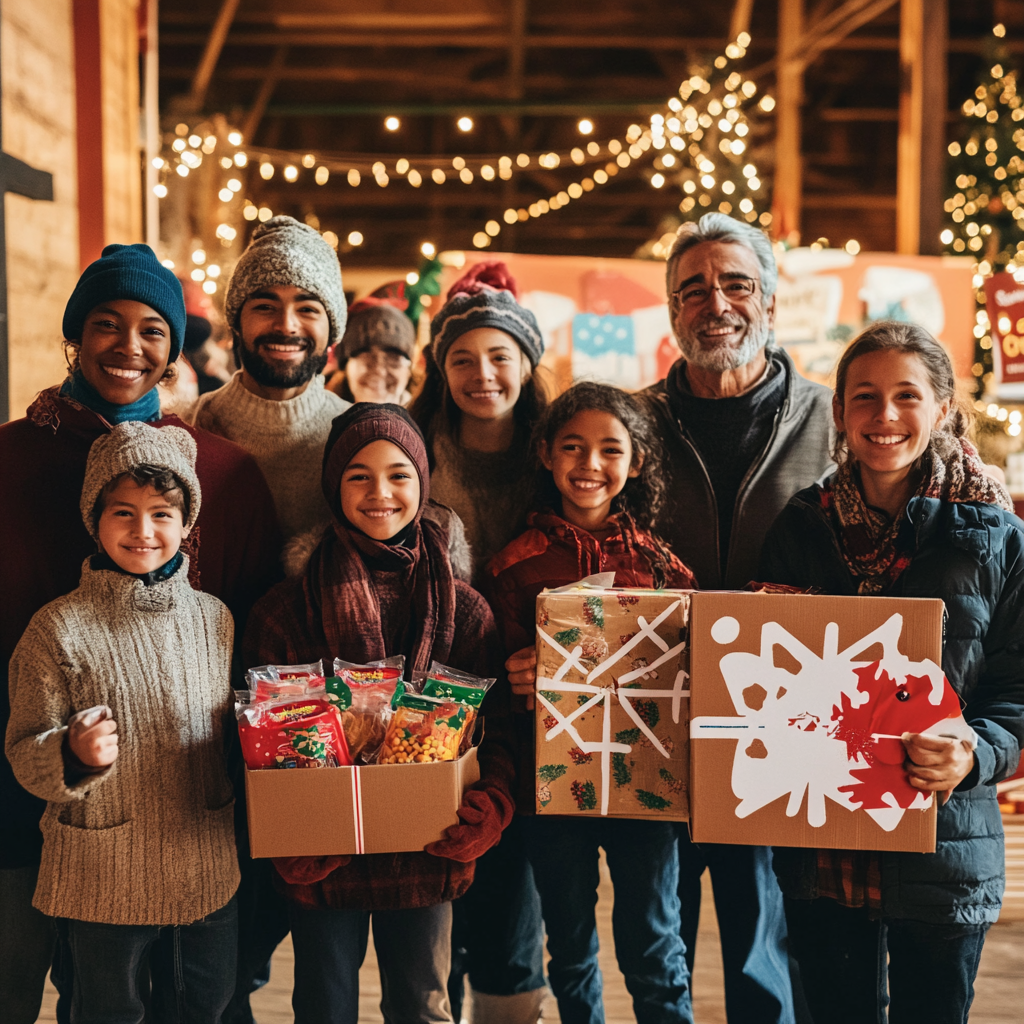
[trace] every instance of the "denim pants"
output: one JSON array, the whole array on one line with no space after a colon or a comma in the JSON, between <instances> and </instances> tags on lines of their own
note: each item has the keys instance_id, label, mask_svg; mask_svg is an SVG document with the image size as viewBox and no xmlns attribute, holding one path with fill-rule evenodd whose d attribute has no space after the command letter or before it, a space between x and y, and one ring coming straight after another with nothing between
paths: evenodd
<instances>
[{"instance_id":1,"label":"denim pants","mask_svg":"<svg viewBox=\"0 0 1024 1024\"><path fill-rule=\"evenodd\" d=\"M254 1024L250 1003L251 994L269 981L271 956L288 933L288 901L275 887L273 881L274 869L270 860L252 858L240 849L239 860L241 880L238 892L238 948L235 990L223 1017L223 1024Z\"/></svg>"},{"instance_id":2,"label":"denim pants","mask_svg":"<svg viewBox=\"0 0 1024 1024\"><path fill-rule=\"evenodd\" d=\"M847 908L826 897L813 900L784 900L791 948L799 962L807 998L815 1023L829 1024L966 1024L974 993L974 985L988 925L932 924L902 919L870 920L866 908Z\"/></svg>"},{"instance_id":3,"label":"denim pants","mask_svg":"<svg viewBox=\"0 0 1024 1024\"><path fill-rule=\"evenodd\" d=\"M71 952L73 972L70 1024L141 1024L144 1020L162 1024L218 1024L234 988L237 936L237 904L234 898L222 908L190 925L170 926L146 925L115 925L64 919L57 922ZM151 993L146 991L147 971L151 981Z\"/></svg>"},{"instance_id":4,"label":"denim pants","mask_svg":"<svg viewBox=\"0 0 1024 1024\"><path fill-rule=\"evenodd\" d=\"M678 862L674 829L670 823L635 820L536 816L527 820L527 848L540 894L550 956L549 975L563 1024L603 1024L605 1018L602 997L602 978L598 962L599 945L595 913L599 880L599 848L604 848L615 892L612 926L617 961L632 999L637 1024L693 1024L689 978L680 931L677 894Z\"/></svg>"},{"instance_id":5,"label":"denim pants","mask_svg":"<svg viewBox=\"0 0 1024 1024\"><path fill-rule=\"evenodd\" d=\"M0 869L0 1004L4 1024L35 1024L41 1005L46 976L51 964L56 935L53 921L31 905L38 876L39 864L18 868Z\"/></svg>"},{"instance_id":6,"label":"denim pants","mask_svg":"<svg viewBox=\"0 0 1024 1024\"><path fill-rule=\"evenodd\" d=\"M425 908L372 912L373 933L382 987L381 1009L385 1024L452 1024L446 987L450 969L450 947L452 924L451 903L445 903ZM359 972L367 949L371 912L355 910L306 909L290 901L289 912L295 961L292 1003L296 1024L357 1024L359 1016Z\"/></svg>"},{"instance_id":7,"label":"denim pants","mask_svg":"<svg viewBox=\"0 0 1024 1024\"><path fill-rule=\"evenodd\" d=\"M465 895L453 903L452 971L448 986L453 1018L460 1020L464 990L464 978L467 974L474 991L496 996L506 996L535 991L545 986L543 962L543 928L540 901L525 844L525 818L516 816L503 834L499 843L477 860L474 881Z\"/></svg>"},{"instance_id":8,"label":"denim pants","mask_svg":"<svg viewBox=\"0 0 1024 1024\"><path fill-rule=\"evenodd\" d=\"M680 868L678 892L681 909L682 934L689 969L692 973L701 904L701 877L706 868L710 870L721 942L727 1015L730 1024L793 1024L794 1012L782 895L771 865L771 850L767 847L692 843L686 823L677 824Z\"/></svg>"}]
</instances>

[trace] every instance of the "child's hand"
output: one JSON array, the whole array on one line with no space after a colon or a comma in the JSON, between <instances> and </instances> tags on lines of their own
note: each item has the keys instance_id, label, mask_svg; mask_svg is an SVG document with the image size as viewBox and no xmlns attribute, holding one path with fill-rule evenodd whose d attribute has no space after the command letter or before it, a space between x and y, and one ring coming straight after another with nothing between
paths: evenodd
<instances>
[{"instance_id":1,"label":"child's hand","mask_svg":"<svg viewBox=\"0 0 1024 1024\"><path fill-rule=\"evenodd\" d=\"M104 768L114 763L118 755L117 725L113 718L111 709L104 704L78 712L71 716L68 722L68 743L71 753L83 764L92 768Z\"/></svg>"},{"instance_id":2,"label":"child's hand","mask_svg":"<svg viewBox=\"0 0 1024 1024\"><path fill-rule=\"evenodd\" d=\"M514 653L507 659L505 666L513 694L526 696L526 708L531 711L534 707L534 696L536 680L536 668L537 660L535 647L531 646Z\"/></svg>"},{"instance_id":3,"label":"child's hand","mask_svg":"<svg viewBox=\"0 0 1024 1024\"><path fill-rule=\"evenodd\" d=\"M948 799L949 795L970 772L974 765L975 755L966 742L957 739L906 732L901 737L908 755L904 765L908 773L910 784L921 790L941 792L940 802L944 804Z\"/></svg>"}]
</instances>

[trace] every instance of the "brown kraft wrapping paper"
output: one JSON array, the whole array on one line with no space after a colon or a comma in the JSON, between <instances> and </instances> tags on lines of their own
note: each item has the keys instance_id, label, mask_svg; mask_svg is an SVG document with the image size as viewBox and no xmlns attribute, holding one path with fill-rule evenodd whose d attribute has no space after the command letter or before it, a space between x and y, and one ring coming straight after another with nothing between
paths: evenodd
<instances>
[{"instance_id":1,"label":"brown kraft wrapping paper","mask_svg":"<svg viewBox=\"0 0 1024 1024\"><path fill-rule=\"evenodd\" d=\"M892 851L934 852L936 837L936 799L910 787L902 767L905 751L898 737L905 731L963 735L969 733L956 696L941 670L943 605L942 600L704 592L694 595L691 610L691 772L691 831L695 842Z\"/></svg>"},{"instance_id":2,"label":"brown kraft wrapping paper","mask_svg":"<svg viewBox=\"0 0 1024 1024\"><path fill-rule=\"evenodd\" d=\"M689 699L687 638L690 592L674 590L652 591L625 589L564 588L542 593L537 600L536 809L539 814L600 816L686 820L689 813Z\"/></svg>"}]
</instances>

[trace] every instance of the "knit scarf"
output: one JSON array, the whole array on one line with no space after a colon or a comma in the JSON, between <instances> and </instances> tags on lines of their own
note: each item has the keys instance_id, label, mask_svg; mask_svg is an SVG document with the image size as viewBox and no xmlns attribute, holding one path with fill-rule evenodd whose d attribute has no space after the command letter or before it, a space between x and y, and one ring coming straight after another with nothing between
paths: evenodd
<instances>
[{"instance_id":1,"label":"knit scarf","mask_svg":"<svg viewBox=\"0 0 1024 1024\"><path fill-rule=\"evenodd\" d=\"M843 558L850 572L859 580L858 594L871 595L887 592L911 561L913 554L913 537L906 528L906 506L894 517L865 503L852 458L847 458L820 493L822 507L831 514ZM943 432L934 432L921 461L922 480L914 495L950 502L976 502L996 505L1012 513L1014 504L1004 486L985 474L978 452L968 440Z\"/></svg>"},{"instance_id":2,"label":"knit scarf","mask_svg":"<svg viewBox=\"0 0 1024 1024\"><path fill-rule=\"evenodd\" d=\"M101 416L112 425L130 421L153 422L162 418L158 390L154 387L135 402L127 405L118 405L107 401L87 382L79 368L66 378L60 388L60 395L70 398Z\"/></svg>"},{"instance_id":3,"label":"knit scarf","mask_svg":"<svg viewBox=\"0 0 1024 1024\"><path fill-rule=\"evenodd\" d=\"M335 419L325 450L322 484L335 521L310 559L303 585L309 619L321 622L327 649L335 650L351 662L367 662L406 652L411 656L408 672L427 672L431 660L446 662L455 636L456 585L448 555L447 530L422 515L429 493L429 470L423 437L407 413L396 405L357 404ZM339 499L340 480L346 466L364 445L384 438L406 451L420 476L420 504L411 526L388 542L376 541L353 527L344 516ZM375 585L374 570L397 572L401 596L407 599L412 638L405 651L387 650L380 600L397 600L393 588Z\"/></svg>"}]
</instances>

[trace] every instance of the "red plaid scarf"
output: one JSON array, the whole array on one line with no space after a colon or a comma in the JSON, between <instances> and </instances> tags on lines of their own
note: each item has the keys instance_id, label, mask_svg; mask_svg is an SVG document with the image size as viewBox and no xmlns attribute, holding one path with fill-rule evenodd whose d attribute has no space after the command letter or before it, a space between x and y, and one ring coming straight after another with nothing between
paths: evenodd
<instances>
[{"instance_id":1,"label":"red plaid scarf","mask_svg":"<svg viewBox=\"0 0 1024 1024\"><path fill-rule=\"evenodd\" d=\"M832 517L845 563L853 575L859 579L858 593L868 595L885 593L910 563L913 552L911 540L903 529L906 507L895 517L867 505L863 499L853 459L848 457L820 493L821 503ZM935 432L921 461L922 481L914 494L952 502L978 502L996 505L1012 513L1014 504L1004 486L985 474L978 452L968 440L942 432Z\"/></svg>"}]
</instances>

